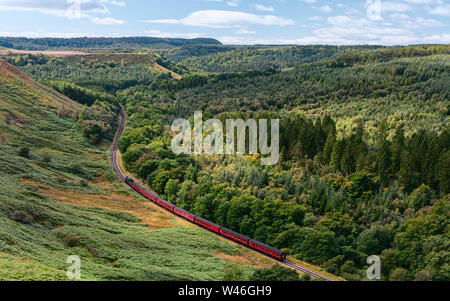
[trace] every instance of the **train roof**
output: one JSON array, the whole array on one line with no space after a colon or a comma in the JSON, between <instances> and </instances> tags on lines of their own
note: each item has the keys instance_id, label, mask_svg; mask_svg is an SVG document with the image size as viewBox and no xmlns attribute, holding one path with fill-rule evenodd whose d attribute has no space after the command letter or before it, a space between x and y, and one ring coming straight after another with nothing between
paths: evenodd
<instances>
[{"instance_id":1,"label":"train roof","mask_svg":"<svg viewBox=\"0 0 450 301\"><path fill-rule=\"evenodd\" d=\"M196 218L200 220L209 224L218 228L223 228L223 227L212 222L203 218L197 216Z\"/></svg>"},{"instance_id":2,"label":"train roof","mask_svg":"<svg viewBox=\"0 0 450 301\"><path fill-rule=\"evenodd\" d=\"M242 238L247 240L251 240L250 238L245 236L241 234L231 230L224 227L221 227L222 230L230 233L234 235Z\"/></svg>"},{"instance_id":3,"label":"train roof","mask_svg":"<svg viewBox=\"0 0 450 301\"><path fill-rule=\"evenodd\" d=\"M145 190L141 185L132 179L130 177L130 179L133 183L133 184L143 190Z\"/></svg>"},{"instance_id":4,"label":"train roof","mask_svg":"<svg viewBox=\"0 0 450 301\"><path fill-rule=\"evenodd\" d=\"M149 193L151 194L161 202L166 203L166 204L171 206L174 207L175 207L175 205L171 203L170 202L165 200L150 192Z\"/></svg>"},{"instance_id":5,"label":"train roof","mask_svg":"<svg viewBox=\"0 0 450 301\"><path fill-rule=\"evenodd\" d=\"M192 213L179 207L176 207L175 205L174 209L175 211L175 209L184 213L186 213L198 218L197 216L196 216Z\"/></svg>"},{"instance_id":6,"label":"train roof","mask_svg":"<svg viewBox=\"0 0 450 301\"><path fill-rule=\"evenodd\" d=\"M268 245L252 239L250 239L250 241L261 246L265 247L267 249L278 252L279 253L284 253L284 252L280 250Z\"/></svg>"},{"instance_id":7,"label":"train roof","mask_svg":"<svg viewBox=\"0 0 450 301\"><path fill-rule=\"evenodd\" d=\"M152 196L157 199L159 199L163 201L168 202L164 200L155 194L146 189L136 182L133 183L136 185L141 189Z\"/></svg>"},{"instance_id":8,"label":"train roof","mask_svg":"<svg viewBox=\"0 0 450 301\"><path fill-rule=\"evenodd\" d=\"M163 199L157 195L141 186L139 183L135 182L132 183L137 186L142 190L148 194L159 200L164 202L175 207L176 206L171 203Z\"/></svg>"}]
</instances>

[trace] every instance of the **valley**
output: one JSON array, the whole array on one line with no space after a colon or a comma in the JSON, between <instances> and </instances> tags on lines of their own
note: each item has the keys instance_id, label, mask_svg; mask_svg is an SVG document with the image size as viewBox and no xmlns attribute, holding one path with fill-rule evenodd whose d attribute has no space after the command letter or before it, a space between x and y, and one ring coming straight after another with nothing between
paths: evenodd
<instances>
[{"instance_id":1,"label":"valley","mask_svg":"<svg viewBox=\"0 0 450 301\"><path fill-rule=\"evenodd\" d=\"M118 145L121 170L171 203L201 217L287 253L289 260L340 280L360 281L366 279L367 257L378 255L382 263L382 281L448 280L449 138L449 45L424 45L400 47L356 46L234 46L190 44L150 47L135 44L136 40L115 40L116 48L98 46L108 40L51 41L74 53L3 52L0 95L1 111L2 190L2 251L6 266L16 265L24 270L36 263L38 270L64 277L63 257L74 251L87 259L87 280L300 280L299 275L245 249L231 244L172 216L144 200L118 181L109 163L109 148L118 124L118 114L121 106L127 111L127 125ZM261 166L261 155L176 155L171 151L172 122L180 117L192 121L194 111L202 111L205 119L280 120L280 163L273 166ZM39 40L7 40L35 50ZM60 263L38 258L49 252Z\"/></svg>"},{"instance_id":2,"label":"valley","mask_svg":"<svg viewBox=\"0 0 450 301\"><path fill-rule=\"evenodd\" d=\"M245 250L228 244L174 218L155 206L145 202L119 182L109 164L109 144L106 140L97 146L89 143L82 135L77 124L76 115L82 109L81 105L56 92L35 82L2 60L0 66L0 126L1 130L0 205L0 280L66 280L67 256L78 255L82 258L83 280L186 280L190 279L207 280L221 278L226 266L238 262L243 274L248 275L259 268L272 266L270 262Z\"/></svg>"}]
</instances>

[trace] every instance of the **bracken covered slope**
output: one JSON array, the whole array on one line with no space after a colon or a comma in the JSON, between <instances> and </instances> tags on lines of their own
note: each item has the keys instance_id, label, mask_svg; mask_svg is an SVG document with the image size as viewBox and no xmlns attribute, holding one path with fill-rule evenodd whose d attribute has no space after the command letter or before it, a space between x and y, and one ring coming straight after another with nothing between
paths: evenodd
<instances>
[{"instance_id":1,"label":"bracken covered slope","mask_svg":"<svg viewBox=\"0 0 450 301\"><path fill-rule=\"evenodd\" d=\"M0 280L66 280L67 260L68 255L79 255L82 262L82 280L221 280L225 266L233 262L240 264L244 274L249 275L258 268L272 264L260 258L170 216L159 209L143 201L116 180L108 161L109 152L108 142L101 147L93 147L81 135L76 120L80 105L50 89L35 82L4 61L0 61Z\"/></svg>"}]
</instances>

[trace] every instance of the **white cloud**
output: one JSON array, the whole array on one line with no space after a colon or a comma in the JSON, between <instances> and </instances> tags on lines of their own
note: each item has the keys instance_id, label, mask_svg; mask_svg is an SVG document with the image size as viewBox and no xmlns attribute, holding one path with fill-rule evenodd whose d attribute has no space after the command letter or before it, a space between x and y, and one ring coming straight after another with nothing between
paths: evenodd
<instances>
[{"instance_id":1,"label":"white cloud","mask_svg":"<svg viewBox=\"0 0 450 301\"><path fill-rule=\"evenodd\" d=\"M416 26L416 28L426 28L437 27L441 27L445 26L444 24L436 20L432 19L427 19L420 17L416 17L414 20L414 26Z\"/></svg>"},{"instance_id":2,"label":"white cloud","mask_svg":"<svg viewBox=\"0 0 450 301\"><path fill-rule=\"evenodd\" d=\"M265 44L269 44L265 42L269 41L267 40L253 39L241 37L231 36L224 36L217 39L222 43L226 45L246 45Z\"/></svg>"},{"instance_id":3,"label":"white cloud","mask_svg":"<svg viewBox=\"0 0 450 301\"><path fill-rule=\"evenodd\" d=\"M405 14L399 13L394 13L389 15L389 18L394 21L406 21L410 19L410 16Z\"/></svg>"},{"instance_id":4,"label":"white cloud","mask_svg":"<svg viewBox=\"0 0 450 301\"><path fill-rule=\"evenodd\" d=\"M405 12L413 9L412 8L410 5L404 3L394 2L382 1L381 4L381 10L384 12L389 12L387 11L396 12Z\"/></svg>"},{"instance_id":5,"label":"white cloud","mask_svg":"<svg viewBox=\"0 0 450 301\"><path fill-rule=\"evenodd\" d=\"M239 4L240 0L229 0L231 1L227 1L227 5L233 7L237 7Z\"/></svg>"},{"instance_id":6,"label":"white cloud","mask_svg":"<svg viewBox=\"0 0 450 301\"><path fill-rule=\"evenodd\" d=\"M428 18L418 17L412 17L408 15L400 13L393 13L388 16L390 21L391 22L396 24L406 29L418 30L422 30L431 28L435 28L444 27L444 24L436 20Z\"/></svg>"},{"instance_id":7,"label":"white cloud","mask_svg":"<svg viewBox=\"0 0 450 301\"><path fill-rule=\"evenodd\" d=\"M47 0L43 1L35 0L0 0L0 10L28 11L34 11L42 13L51 14L61 16L65 16L67 11L74 5L73 1L57 0ZM109 11L105 4L108 1L102 0L80 0L80 11L83 13L109 13Z\"/></svg>"},{"instance_id":8,"label":"white cloud","mask_svg":"<svg viewBox=\"0 0 450 301\"><path fill-rule=\"evenodd\" d=\"M433 35L424 37L423 41L426 43L443 44L450 44L450 34L437 34Z\"/></svg>"},{"instance_id":9,"label":"white cloud","mask_svg":"<svg viewBox=\"0 0 450 301\"><path fill-rule=\"evenodd\" d=\"M445 16L450 17L450 4L447 4L443 5L437 6L429 10L429 13L434 15Z\"/></svg>"},{"instance_id":10,"label":"white cloud","mask_svg":"<svg viewBox=\"0 0 450 301\"><path fill-rule=\"evenodd\" d=\"M298 42L318 44L319 43L344 44L371 44L396 45L417 44L427 40L426 35L423 31L424 28L432 26L439 26L440 23L434 20L417 18L408 23L402 22L396 26L385 24L379 24L378 22L369 20L365 18L360 18L345 16L335 16L327 18L328 27L323 27L314 31L312 36L297 40Z\"/></svg>"},{"instance_id":11,"label":"white cloud","mask_svg":"<svg viewBox=\"0 0 450 301\"><path fill-rule=\"evenodd\" d=\"M314 17L309 17L308 20L315 21L322 20L323 18L319 16L312 16Z\"/></svg>"},{"instance_id":12,"label":"white cloud","mask_svg":"<svg viewBox=\"0 0 450 301\"><path fill-rule=\"evenodd\" d=\"M241 35L251 34L255 34L257 32L255 31L251 31L247 29L240 29L238 30L234 33Z\"/></svg>"},{"instance_id":13,"label":"white cloud","mask_svg":"<svg viewBox=\"0 0 450 301\"><path fill-rule=\"evenodd\" d=\"M183 25L216 28L221 28L244 27L248 25L282 26L295 25L293 20L271 15L258 15L236 11L214 10L200 10L202 11L197 11L190 14L186 17L181 19L164 19L143 21L149 23L172 24L178 24Z\"/></svg>"},{"instance_id":14,"label":"white cloud","mask_svg":"<svg viewBox=\"0 0 450 301\"><path fill-rule=\"evenodd\" d=\"M125 23L123 20L116 19L107 17L108 18L102 18L94 17L89 19L95 24L104 25L121 25Z\"/></svg>"},{"instance_id":15,"label":"white cloud","mask_svg":"<svg viewBox=\"0 0 450 301\"><path fill-rule=\"evenodd\" d=\"M407 22L398 22L394 25L387 22L382 23L364 18L345 16L344 15L330 17L326 20L328 25L314 30L310 36L300 38L286 39L264 39L227 36L218 39L225 44L272 44L297 45L320 44L349 45L403 45L427 43L450 43L450 34L436 34L430 35L426 29L432 27L445 26L436 20L418 17L412 18L406 15L401 15Z\"/></svg>"},{"instance_id":16,"label":"white cloud","mask_svg":"<svg viewBox=\"0 0 450 301\"><path fill-rule=\"evenodd\" d=\"M69 18L70 19L77 19L86 18L96 24L109 25L113 24L117 25L126 23L124 21L112 18L101 18L92 16L95 14L109 14L110 12L106 5L109 4L121 7L126 6L126 3L122 1L108 0L44 0L46 1L38 0L0 0L0 11L20 11L35 12Z\"/></svg>"},{"instance_id":17,"label":"white cloud","mask_svg":"<svg viewBox=\"0 0 450 301\"><path fill-rule=\"evenodd\" d=\"M275 10L273 6L266 6L259 4L255 4L253 7L258 10L260 11L271 12Z\"/></svg>"},{"instance_id":18,"label":"white cloud","mask_svg":"<svg viewBox=\"0 0 450 301\"><path fill-rule=\"evenodd\" d=\"M200 33L180 33L166 32L162 32L158 30L148 30L150 31L145 31L146 34L152 36L150 37L170 38L181 38L192 39L197 38L204 37L204 35Z\"/></svg>"},{"instance_id":19,"label":"white cloud","mask_svg":"<svg viewBox=\"0 0 450 301\"><path fill-rule=\"evenodd\" d=\"M326 6L317 7L318 10L322 12L329 13L333 10L332 9L329 5L324 5Z\"/></svg>"},{"instance_id":20,"label":"white cloud","mask_svg":"<svg viewBox=\"0 0 450 301\"><path fill-rule=\"evenodd\" d=\"M415 4L428 4L426 5L435 4L440 4L444 1L440 0L402 0L408 3Z\"/></svg>"},{"instance_id":21,"label":"white cloud","mask_svg":"<svg viewBox=\"0 0 450 301\"><path fill-rule=\"evenodd\" d=\"M117 6L121 7L125 7L126 5L126 3L122 1L111 1L110 3Z\"/></svg>"}]
</instances>

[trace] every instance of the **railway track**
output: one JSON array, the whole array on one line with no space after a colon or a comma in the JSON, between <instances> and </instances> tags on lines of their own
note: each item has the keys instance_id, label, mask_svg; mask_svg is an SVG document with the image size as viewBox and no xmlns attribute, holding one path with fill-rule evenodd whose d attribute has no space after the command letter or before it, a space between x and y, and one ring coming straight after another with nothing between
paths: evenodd
<instances>
[{"instance_id":1,"label":"railway track","mask_svg":"<svg viewBox=\"0 0 450 301\"><path fill-rule=\"evenodd\" d=\"M120 168L118 154L118 143L120 138L123 133L125 127L126 119L123 109L120 112L120 123L114 139L112 148L111 153L111 163L114 171L121 181L125 183L125 179L126 177Z\"/></svg>"},{"instance_id":2,"label":"railway track","mask_svg":"<svg viewBox=\"0 0 450 301\"><path fill-rule=\"evenodd\" d=\"M335 281L335 280L331 278L321 274L312 270L298 265L288 260L285 261L280 264L283 265L287 267L295 270L303 274L309 274L313 279L317 279L321 278L326 280L329 281Z\"/></svg>"},{"instance_id":3,"label":"railway track","mask_svg":"<svg viewBox=\"0 0 450 301\"><path fill-rule=\"evenodd\" d=\"M125 184L126 175L122 171L119 164L118 142L124 130L126 121L126 117L123 108L120 113L120 123L115 137L113 143L111 151L111 156L110 160L114 171L120 180ZM297 271L303 274L308 274L314 279L320 278L324 279L328 281L335 281L335 280L312 270L298 265L288 260L281 262L277 261L274 259L261 253L257 253L284 266ZM171 211L165 210L170 213L173 214ZM255 251L249 248L247 248L250 250ZM223 236L215 235L219 237ZM202 229L204 228L198 227Z\"/></svg>"}]
</instances>

